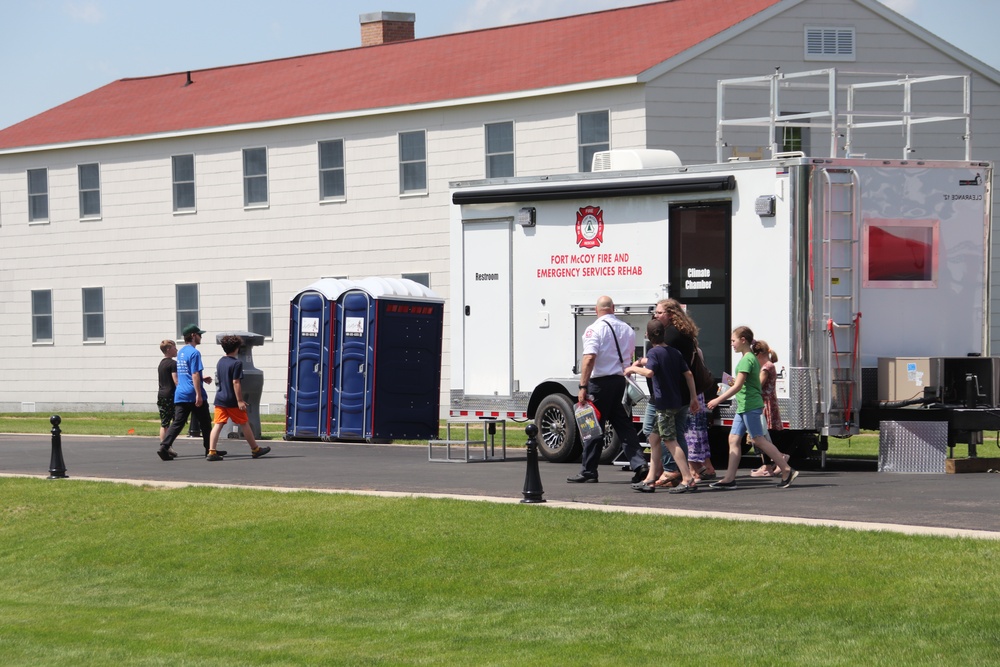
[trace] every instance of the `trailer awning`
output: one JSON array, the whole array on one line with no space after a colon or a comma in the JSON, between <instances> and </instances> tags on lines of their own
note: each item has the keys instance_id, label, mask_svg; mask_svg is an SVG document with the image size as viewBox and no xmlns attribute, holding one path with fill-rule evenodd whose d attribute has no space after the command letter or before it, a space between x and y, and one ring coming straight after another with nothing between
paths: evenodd
<instances>
[{"instance_id":1,"label":"trailer awning","mask_svg":"<svg viewBox=\"0 0 1000 667\"><path fill-rule=\"evenodd\" d=\"M682 179L674 178L655 179L613 183L574 182L568 183L552 183L534 186L471 189L454 191L453 204L474 204L564 200L575 199L585 196L589 198L637 196L655 194L675 194L726 191L735 190L736 180L733 175Z\"/></svg>"}]
</instances>

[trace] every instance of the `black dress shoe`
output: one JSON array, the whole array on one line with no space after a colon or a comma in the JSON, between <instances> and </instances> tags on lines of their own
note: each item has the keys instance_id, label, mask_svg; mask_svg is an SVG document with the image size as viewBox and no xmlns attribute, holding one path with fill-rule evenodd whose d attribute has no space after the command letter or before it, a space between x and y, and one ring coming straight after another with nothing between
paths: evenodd
<instances>
[{"instance_id":1,"label":"black dress shoe","mask_svg":"<svg viewBox=\"0 0 1000 667\"><path fill-rule=\"evenodd\" d=\"M568 477L566 482L573 483L597 483L599 478L595 475L589 475L581 473L572 477Z\"/></svg>"},{"instance_id":2,"label":"black dress shoe","mask_svg":"<svg viewBox=\"0 0 1000 667\"><path fill-rule=\"evenodd\" d=\"M641 482L645 480L649 472L649 465L644 465L639 468L633 471L632 483L636 483Z\"/></svg>"},{"instance_id":3,"label":"black dress shoe","mask_svg":"<svg viewBox=\"0 0 1000 667\"><path fill-rule=\"evenodd\" d=\"M170 461L174 458L170 456L168 448L161 448L157 450L157 455L164 461Z\"/></svg>"}]
</instances>

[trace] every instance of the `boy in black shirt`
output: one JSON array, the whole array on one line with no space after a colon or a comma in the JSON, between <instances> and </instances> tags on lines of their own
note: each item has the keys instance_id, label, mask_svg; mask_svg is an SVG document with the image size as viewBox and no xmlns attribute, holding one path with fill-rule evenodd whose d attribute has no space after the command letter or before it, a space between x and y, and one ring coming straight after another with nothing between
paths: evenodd
<instances>
[{"instance_id":1,"label":"boy in black shirt","mask_svg":"<svg viewBox=\"0 0 1000 667\"><path fill-rule=\"evenodd\" d=\"M665 344L665 327L661 321L654 319L647 324L647 338L653 346L649 351L647 357L625 369L625 375L636 373L653 380L653 393L649 400L656 409L657 428L663 444L672 454L682 475L682 483L668 493L683 493L697 490L684 453L678 441L676 415L688 404L692 414L700 409L691 372L681 352ZM632 485L635 489L644 492L653 492L655 487L644 482Z\"/></svg>"},{"instance_id":2,"label":"boy in black shirt","mask_svg":"<svg viewBox=\"0 0 1000 667\"><path fill-rule=\"evenodd\" d=\"M217 391L214 403L215 410L207 460L212 461L220 461L224 458L217 450L217 445L223 426L230 420L244 427L242 431L250 447L253 459L262 457L270 451L270 447L259 447L256 442L252 428L248 426L247 404L243 396L241 385L243 374L242 362L236 356L242 341L240 337L233 335L222 336L220 343L226 355L219 360L216 373Z\"/></svg>"}]
</instances>

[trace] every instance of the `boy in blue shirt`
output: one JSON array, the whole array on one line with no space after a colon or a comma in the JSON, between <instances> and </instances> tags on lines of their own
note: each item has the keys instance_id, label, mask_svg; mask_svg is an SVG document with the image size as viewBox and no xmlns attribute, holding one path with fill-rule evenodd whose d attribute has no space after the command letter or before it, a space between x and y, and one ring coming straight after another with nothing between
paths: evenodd
<instances>
[{"instance_id":1,"label":"boy in blue shirt","mask_svg":"<svg viewBox=\"0 0 1000 667\"><path fill-rule=\"evenodd\" d=\"M625 369L625 374L636 373L652 379L653 391L650 401L656 409L657 427L663 443L673 456L682 475L682 483L669 490L672 495L696 490L694 479L690 471L684 451L677 439L676 416L687 403L692 414L698 412L700 407L692 374L682 354L677 350L665 344L665 325L658 319L652 319L647 326L647 338L653 346L646 357ZM642 492L654 492L656 487L640 481L632 487Z\"/></svg>"},{"instance_id":2,"label":"boy in blue shirt","mask_svg":"<svg viewBox=\"0 0 1000 667\"><path fill-rule=\"evenodd\" d=\"M207 394L203 385L212 383L212 378L205 375L200 352L196 348L201 341L204 331L194 324L190 324L183 329L183 334L186 345L177 353L176 362L177 383L174 393L174 415L173 420L161 441L157 454L164 461L171 461L177 455L172 452L171 447L190 415L200 424L202 430L203 444L207 456L209 452L209 439L207 435L211 420L208 408Z\"/></svg>"}]
</instances>

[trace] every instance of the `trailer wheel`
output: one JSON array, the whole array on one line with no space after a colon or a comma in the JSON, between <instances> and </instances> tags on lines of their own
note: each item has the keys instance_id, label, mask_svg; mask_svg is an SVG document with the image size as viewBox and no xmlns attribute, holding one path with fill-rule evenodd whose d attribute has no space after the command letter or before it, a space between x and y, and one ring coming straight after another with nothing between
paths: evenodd
<instances>
[{"instance_id":1,"label":"trailer wheel","mask_svg":"<svg viewBox=\"0 0 1000 667\"><path fill-rule=\"evenodd\" d=\"M551 394L542 400L536 412L535 421L539 431L538 436L539 451L546 460L553 462L570 462L578 456L581 448L579 435L575 420L573 404L570 398L562 394Z\"/></svg>"}]
</instances>

